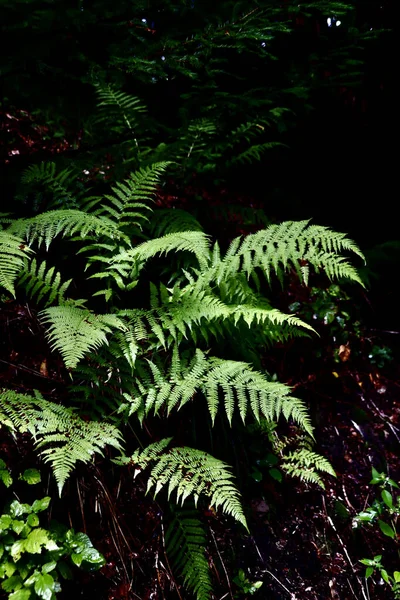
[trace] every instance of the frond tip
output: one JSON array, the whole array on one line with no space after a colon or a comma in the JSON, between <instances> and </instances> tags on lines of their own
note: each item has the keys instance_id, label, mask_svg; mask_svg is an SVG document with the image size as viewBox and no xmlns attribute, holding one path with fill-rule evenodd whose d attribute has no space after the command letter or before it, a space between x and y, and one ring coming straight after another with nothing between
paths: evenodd
<instances>
[{"instance_id":1,"label":"frond tip","mask_svg":"<svg viewBox=\"0 0 400 600\"><path fill-rule=\"evenodd\" d=\"M177 503L183 504L188 497L192 497L197 505L199 498L202 494L209 498L210 504L216 508L221 507L224 514L229 515L239 522L247 529L247 524L240 501L239 492L232 482L233 476L229 471L229 466L205 452L187 447L177 447L165 452L165 450L171 439L165 439L150 445L144 451L137 450L128 461L143 469L152 464L147 487L148 492L154 488L154 497L164 488L167 488L168 498L175 491ZM119 462L126 465L127 460L122 458Z\"/></svg>"}]
</instances>

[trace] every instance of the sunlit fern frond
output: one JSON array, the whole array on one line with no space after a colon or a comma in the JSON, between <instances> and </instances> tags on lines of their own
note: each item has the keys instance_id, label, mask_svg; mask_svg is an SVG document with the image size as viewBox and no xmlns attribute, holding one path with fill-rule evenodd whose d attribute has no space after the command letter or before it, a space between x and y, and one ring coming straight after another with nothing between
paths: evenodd
<instances>
[{"instance_id":1,"label":"sunlit fern frond","mask_svg":"<svg viewBox=\"0 0 400 600\"><path fill-rule=\"evenodd\" d=\"M321 478L320 473L326 473L336 478L336 474L328 460L319 454L305 448L301 448L283 456L281 466L286 473L308 483L315 483L324 488L326 488Z\"/></svg>"},{"instance_id":2,"label":"sunlit fern frond","mask_svg":"<svg viewBox=\"0 0 400 600\"><path fill-rule=\"evenodd\" d=\"M57 236L71 237L78 234L80 238L84 238L89 235L104 236L111 239L118 239L122 237L115 224L110 220L104 217L98 217L79 210L67 209L61 209L43 213L31 218L15 220L6 231L12 234L27 239L29 243L35 242L39 245L44 244L47 250Z\"/></svg>"},{"instance_id":3,"label":"sunlit fern frond","mask_svg":"<svg viewBox=\"0 0 400 600\"><path fill-rule=\"evenodd\" d=\"M288 420L292 419L300 428L312 435L312 428L307 408L302 401L290 395L290 388L280 383L269 381L267 377L244 362L220 359L208 356L198 349L191 360L181 359L175 348L169 372L163 370L153 362L148 362L147 368L143 365L133 381L134 390L131 400L125 395L127 414L134 414L140 409L147 415L154 411L156 415L164 405L169 412L175 407L180 408L200 393L205 397L210 415L213 421L221 408L221 404L230 423L236 410L244 422L250 411L257 420L262 416L271 421L278 421L281 416Z\"/></svg>"},{"instance_id":4,"label":"sunlit fern frond","mask_svg":"<svg viewBox=\"0 0 400 600\"><path fill-rule=\"evenodd\" d=\"M172 493L176 493L176 502L183 504L187 498L192 497L197 505L200 496L208 497L211 506L220 507L224 514L231 516L247 528L246 520L241 505L238 491L232 482L233 476L226 464L207 453L193 448L181 447L166 449L172 438L167 438L149 446L143 450L137 450L130 458L122 457L121 464L132 464L140 469L150 468L147 491L152 491L155 497L164 487L170 499Z\"/></svg>"},{"instance_id":5,"label":"sunlit fern frond","mask_svg":"<svg viewBox=\"0 0 400 600\"><path fill-rule=\"evenodd\" d=\"M38 393L33 397L18 393L11 390L2 390L0 394L0 423L10 429L21 433L29 432L35 441L35 445L44 461L51 465L58 487L60 495L67 479L79 461L86 463L93 459L94 454L102 454L104 448L109 445L121 451L122 436L120 432L113 426L105 422L87 421L81 419L73 410L43 399Z\"/></svg>"},{"instance_id":6,"label":"sunlit fern frond","mask_svg":"<svg viewBox=\"0 0 400 600\"><path fill-rule=\"evenodd\" d=\"M48 327L47 335L52 349L60 352L67 368L75 368L80 360L86 356L90 351L97 349L108 343L107 335L115 329L122 330L126 329L125 325L119 318L112 314L98 315L87 309L76 306L54 306L41 311L40 316L41 321Z\"/></svg>"},{"instance_id":7,"label":"sunlit fern frond","mask_svg":"<svg viewBox=\"0 0 400 600\"><path fill-rule=\"evenodd\" d=\"M8 231L0 230L0 285L11 294L15 297L15 282L23 269L27 259L31 254L31 249L27 247L22 239Z\"/></svg>"}]
</instances>

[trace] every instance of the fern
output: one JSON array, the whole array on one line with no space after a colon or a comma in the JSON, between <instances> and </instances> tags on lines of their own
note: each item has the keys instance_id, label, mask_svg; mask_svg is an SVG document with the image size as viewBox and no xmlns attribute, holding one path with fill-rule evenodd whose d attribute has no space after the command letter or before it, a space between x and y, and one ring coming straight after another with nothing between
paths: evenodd
<instances>
[{"instance_id":1,"label":"fern","mask_svg":"<svg viewBox=\"0 0 400 600\"><path fill-rule=\"evenodd\" d=\"M51 305L56 299L61 305L65 300L65 293L71 283L72 279L62 282L60 273L53 267L48 268L46 261L39 263L34 258L31 263L26 261L17 285L24 287L26 293L31 297L36 297L38 302L45 300L45 305Z\"/></svg>"},{"instance_id":2,"label":"fern","mask_svg":"<svg viewBox=\"0 0 400 600\"><path fill-rule=\"evenodd\" d=\"M293 451L283 457L283 461L281 465L284 471L290 475L298 478L308 483L315 483L324 489L325 486L317 471L330 474L331 476L336 477L336 474L328 460L320 455L312 451L305 448Z\"/></svg>"},{"instance_id":3,"label":"fern","mask_svg":"<svg viewBox=\"0 0 400 600\"><path fill-rule=\"evenodd\" d=\"M157 414L164 405L169 412L175 407L181 408L200 391L206 399L209 412L213 422L219 411L220 395L222 398L225 412L230 424L236 408L244 422L250 409L257 422L263 416L271 422L276 421L283 415L287 420L293 419L300 428L312 435L312 429L307 409L303 402L289 395L291 389L280 383L269 381L265 375L252 369L250 365L242 362L225 360L208 357L198 349L192 360L183 362L175 352L170 371L167 375L154 363L149 362L146 370L142 364L133 383L132 399L126 394L127 403L124 407L130 415L138 412L145 417L153 411Z\"/></svg>"},{"instance_id":4,"label":"fern","mask_svg":"<svg viewBox=\"0 0 400 600\"><path fill-rule=\"evenodd\" d=\"M182 576L184 583L194 594L197 600L209 600L212 590L212 586L208 561L205 554L205 550L207 541L204 526L199 519L196 511L184 510L175 510L173 519L169 525L165 537L166 551L175 569Z\"/></svg>"},{"instance_id":5,"label":"fern","mask_svg":"<svg viewBox=\"0 0 400 600\"><path fill-rule=\"evenodd\" d=\"M55 199L53 203L56 206L60 206L70 208L78 208L78 201L75 193L69 189L72 182L76 179L76 175L72 169L64 169L58 173L56 171L56 164L53 162L43 162L39 164L32 165L25 170L21 178L21 182L26 186L37 186L39 183L46 191L50 191Z\"/></svg>"},{"instance_id":6,"label":"fern","mask_svg":"<svg viewBox=\"0 0 400 600\"><path fill-rule=\"evenodd\" d=\"M43 324L49 325L48 338L53 349L60 352L67 368L73 369L84 356L90 351L108 343L107 336L114 328L124 330L126 325L114 315L96 315L87 309L74 306L59 306L47 308L39 314Z\"/></svg>"},{"instance_id":7,"label":"fern","mask_svg":"<svg viewBox=\"0 0 400 600\"><path fill-rule=\"evenodd\" d=\"M0 394L0 423L10 429L21 433L28 432L33 436L36 446L45 462L50 463L57 483L60 496L66 480L73 470L78 460L86 463L90 461L95 453L101 454L106 445L110 445L120 450L122 437L118 429L104 422L84 421L70 409L45 400L37 392L35 398L9 390L2 390Z\"/></svg>"},{"instance_id":8,"label":"fern","mask_svg":"<svg viewBox=\"0 0 400 600\"><path fill-rule=\"evenodd\" d=\"M30 248L26 246L21 238L11 234L9 231L0 230L0 285L15 297L15 282L23 268L27 258L32 252Z\"/></svg>"},{"instance_id":9,"label":"fern","mask_svg":"<svg viewBox=\"0 0 400 600\"><path fill-rule=\"evenodd\" d=\"M116 225L110 220L104 217L98 217L79 210L65 209L60 209L43 213L37 216L27 219L20 219L13 222L6 232L25 238L31 243L45 244L46 250L48 250L50 245L57 236L72 236L77 233L82 239L90 234L95 235L103 235L111 239L123 237L118 230Z\"/></svg>"},{"instance_id":10,"label":"fern","mask_svg":"<svg viewBox=\"0 0 400 600\"><path fill-rule=\"evenodd\" d=\"M143 469L152 465L148 481L147 492L154 488L154 497L167 486L168 499L175 491L177 503L183 504L188 497L193 497L196 505L201 495L208 496L211 505L216 508L221 507L224 514L229 515L239 522L247 529L247 523L240 503L238 491L231 481L233 477L226 464L203 451L185 447L177 447L164 452L172 438L167 438L149 446L142 451L138 450L128 459L124 457L117 462L121 464L132 463L136 468Z\"/></svg>"},{"instance_id":11,"label":"fern","mask_svg":"<svg viewBox=\"0 0 400 600\"><path fill-rule=\"evenodd\" d=\"M122 130L127 130L133 133L138 125L138 118L146 112L146 108L138 98L127 94L110 85L106 86L97 85L95 86L98 99L98 113L94 119L95 123L105 125L110 127L110 122L113 130L119 132Z\"/></svg>"}]
</instances>

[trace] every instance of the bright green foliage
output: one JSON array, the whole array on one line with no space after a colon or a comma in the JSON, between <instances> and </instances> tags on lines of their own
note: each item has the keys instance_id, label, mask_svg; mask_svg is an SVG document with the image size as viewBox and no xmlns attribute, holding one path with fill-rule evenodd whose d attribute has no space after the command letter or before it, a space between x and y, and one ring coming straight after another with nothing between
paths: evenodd
<instances>
[{"instance_id":1,"label":"bright green foliage","mask_svg":"<svg viewBox=\"0 0 400 600\"><path fill-rule=\"evenodd\" d=\"M91 571L101 568L105 562L104 558L94 547L86 534L74 532L56 524L47 529L40 526L40 513L47 510L51 501L50 496L35 500L31 505L14 500L5 506L0 517L0 577L2 590L6 593L9 600L32 600L40 598L44 600L53 600L61 589L59 578L70 579L73 573L64 559L69 558L74 565L90 567ZM31 484L38 483L40 479L40 472L30 468L30 473L25 472L21 478Z\"/></svg>"},{"instance_id":2,"label":"bright green foliage","mask_svg":"<svg viewBox=\"0 0 400 600\"><path fill-rule=\"evenodd\" d=\"M205 494L209 499L210 505L216 508L220 507L225 514L230 515L247 528L246 522L239 499L239 493L231 481L233 477L226 464L203 451L185 447L177 447L163 452L172 439L168 438L150 445L142 452L138 450L128 459L122 456L122 464L131 463L140 468L145 468L153 463L148 481L147 491L154 489L155 496L168 484L168 498L176 491L176 503L183 503L189 497L193 496L196 506L200 496Z\"/></svg>"},{"instance_id":3,"label":"bright green foliage","mask_svg":"<svg viewBox=\"0 0 400 600\"><path fill-rule=\"evenodd\" d=\"M335 472L327 459L316 453L310 450L304 448L293 452L291 452L285 455L281 466L283 470L291 476L295 476L306 482L312 482L317 484L323 488L325 487L323 482L317 471L330 474L332 476L336 476Z\"/></svg>"},{"instance_id":4,"label":"bright green foliage","mask_svg":"<svg viewBox=\"0 0 400 600\"><path fill-rule=\"evenodd\" d=\"M100 218L79 210L69 209L62 209L43 213L35 217L15 221L9 228L8 232L26 238L30 244L35 242L39 245L44 244L47 251L51 243L58 236L72 236L79 233L79 236L83 238L91 234L107 236L109 238L119 238L117 228L112 222L105 218Z\"/></svg>"},{"instance_id":5,"label":"bright green foliage","mask_svg":"<svg viewBox=\"0 0 400 600\"><path fill-rule=\"evenodd\" d=\"M197 600L209 600L212 590L212 586L208 562L205 553L206 542L207 542L204 525L199 519L196 511L184 510L175 510L173 518L166 532L165 539L166 547L168 555L175 569L182 577L187 588L193 592Z\"/></svg>"},{"instance_id":6,"label":"bright green foliage","mask_svg":"<svg viewBox=\"0 0 400 600\"><path fill-rule=\"evenodd\" d=\"M201 391L205 399L213 422L219 411L220 397L222 398L225 412L230 423L231 423L236 406L244 422L250 406L253 416L259 421L260 414L270 421L278 420L282 414L287 419L291 418L302 428L312 434L312 429L307 410L302 401L290 396L290 389L283 384L269 381L265 375L252 369L250 365L243 362L224 360L206 356L201 350L197 350L195 355L191 361L182 361L175 351L169 374L164 372L154 363L149 362L147 370L137 369L141 377L137 376L131 397L124 395L128 403L126 407L130 415L137 412L142 418L153 411L157 414L165 405L169 413L175 407L181 408Z\"/></svg>"},{"instance_id":7,"label":"bright green foliage","mask_svg":"<svg viewBox=\"0 0 400 600\"><path fill-rule=\"evenodd\" d=\"M400 495L394 496L393 493L395 489L399 490L399 485L389 477L383 473L379 473L375 468L372 468L372 479L370 483L379 487L380 493L380 498L378 497L368 506L353 519L353 527L378 525L381 533L395 542L398 538L397 525L397 521L400 514ZM395 571L390 575L382 563L382 555L378 555L371 559L361 559L359 562L366 566L365 577L366 581L372 576L375 571L378 571L384 582L388 584L392 592L395 600L400 600L400 571Z\"/></svg>"},{"instance_id":8,"label":"bright green foliage","mask_svg":"<svg viewBox=\"0 0 400 600\"><path fill-rule=\"evenodd\" d=\"M107 343L107 333L111 332L113 328L121 329L125 329L123 322L114 315L110 314L102 315L96 315L86 309L74 306L59 306L48 308L41 312L42 322L49 325L48 336L50 343L54 349L59 351L63 357L65 364L68 368L74 368L80 360L90 351L98 348Z\"/></svg>"},{"instance_id":9,"label":"bright green foliage","mask_svg":"<svg viewBox=\"0 0 400 600\"><path fill-rule=\"evenodd\" d=\"M20 237L13 235L8 231L4 231L0 230L0 286L7 290L10 293L15 297L15 282L24 264L25 259L31 252Z\"/></svg>"},{"instance_id":10,"label":"bright green foliage","mask_svg":"<svg viewBox=\"0 0 400 600\"><path fill-rule=\"evenodd\" d=\"M121 435L117 429L106 422L84 421L72 410L45 400L38 393L35 398L9 390L0 392L0 424L18 432L28 432L33 436L36 446L45 462L50 463L56 479L60 494L66 480L78 461L86 462L90 461L95 453L101 454L106 444L121 449Z\"/></svg>"}]
</instances>

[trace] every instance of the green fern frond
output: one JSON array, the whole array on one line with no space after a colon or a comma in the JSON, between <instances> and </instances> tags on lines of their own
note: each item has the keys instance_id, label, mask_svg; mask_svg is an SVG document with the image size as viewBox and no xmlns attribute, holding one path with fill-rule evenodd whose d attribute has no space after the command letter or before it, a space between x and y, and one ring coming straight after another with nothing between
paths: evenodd
<instances>
[{"instance_id":1,"label":"green fern frond","mask_svg":"<svg viewBox=\"0 0 400 600\"><path fill-rule=\"evenodd\" d=\"M325 488L324 484L318 472L327 473L336 478L336 474L328 460L322 456L306 448L303 448L283 456L283 460L281 466L284 471L290 475L298 478L308 483L317 483L320 487Z\"/></svg>"},{"instance_id":2,"label":"green fern frond","mask_svg":"<svg viewBox=\"0 0 400 600\"><path fill-rule=\"evenodd\" d=\"M207 542L204 526L198 517L198 513L193 510L175 510L173 519L167 529L165 537L166 552L176 572L182 576L185 586L192 591L197 600L209 600L211 596L212 588L209 565L205 553Z\"/></svg>"},{"instance_id":3,"label":"green fern frond","mask_svg":"<svg viewBox=\"0 0 400 600\"><path fill-rule=\"evenodd\" d=\"M31 243L36 242L40 245L44 243L47 251L52 241L59 235L71 237L78 233L81 239L89 235L93 235L98 236L103 235L112 239L118 239L123 236L112 221L104 217L98 217L79 210L65 209L61 209L43 213L37 216L26 219L18 219L11 224L7 231L11 234L25 238Z\"/></svg>"},{"instance_id":4,"label":"green fern frond","mask_svg":"<svg viewBox=\"0 0 400 600\"><path fill-rule=\"evenodd\" d=\"M148 492L154 488L154 497L166 486L169 499L175 491L177 503L183 504L188 497L193 497L196 505L200 496L204 495L208 497L211 505L216 508L221 507L224 514L229 515L242 524L247 530L247 523L241 505L238 491L232 482L233 476L229 471L226 464L203 451L186 447L179 447L173 448L166 452L163 451L172 439L169 438L151 445L143 451L136 451L130 458L130 462L143 469L155 461L155 465L151 467L147 488Z\"/></svg>"},{"instance_id":5,"label":"green fern frond","mask_svg":"<svg viewBox=\"0 0 400 600\"><path fill-rule=\"evenodd\" d=\"M221 397L227 417L230 423L236 409L244 422L250 409L257 421L263 416L270 421L277 421L282 416L287 420L291 419L303 430L312 435L312 428L307 409L302 401L290 395L290 388L280 383L269 381L265 375L252 369L248 363L208 357L198 349L191 361L181 360L175 348L170 373L165 373L155 363L149 362L147 371L143 366L133 382L133 401L128 399L127 410L131 415L141 408L146 416L153 411L158 412L162 406L166 406L169 412L176 407L180 408L192 399L200 391L205 398L213 422L219 410Z\"/></svg>"},{"instance_id":6,"label":"green fern frond","mask_svg":"<svg viewBox=\"0 0 400 600\"><path fill-rule=\"evenodd\" d=\"M58 173L56 171L56 164L53 162L43 162L39 164L32 165L26 169L22 175L21 180L24 185L42 184L46 190L50 191L55 199L53 204L65 207L76 208L78 203L77 202L76 194L72 192L69 188L71 184L76 178L76 174L73 169L64 169Z\"/></svg>"},{"instance_id":7,"label":"green fern frond","mask_svg":"<svg viewBox=\"0 0 400 600\"><path fill-rule=\"evenodd\" d=\"M107 334L111 333L114 329L125 330L127 326L116 316L111 314L97 315L86 309L73 306L58 306L45 309L40 314L41 321L49 327L47 335L53 349L60 352L67 368L75 368L78 363L87 353L108 343Z\"/></svg>"},{"instance_id":8,"label":"green fern frond","mask_svg":"<svg viewBox=\"0 0 400 600\"><path fill-rule=\"evenodd\" d=\"M168 234L162 237L153 239L143 243L130 250L123 251L114 257L112 264L120 263L124 264L145 261L159 254L166 254L173 251L178 252L186 251L194 254L201 266L205 267L209 258L209 239L207 235L199 231L183 231L181 232Z\"/></svg>"},{"instance_id":9,"label":"green fern frond","mask_svg":"<svg viewBox=\"0 0 400 600\"><path fill-rule=\"evenodd\" d=\"M51 304L57 299L61 305L65 299L65 293L71 283L72 279L62 282L61 275L54 266L49 268L45 260L39 263L34 259L30 262L25 261L24 268L18 281L18 285L23 287L28 296L32 298L36 297L38 303L45 299L46 306Z\"/></svg>"},{"instance_id":10,"label":"green fern frond","mask_svg":"<svg viewBox=\"0 0 400 600\"><path fill-rule=\"evenodd\" d=\"M15 235L11 234L9 231L0 230L0 285L15 297L15 282L23 268L27 258L32 252L30 248L26 246L23 240Z\"/></svg>"},{"instance_id":11,"label":"green fern frond","mask_svg":"<svg viewBox=\"0 0 400 600\"><path fill-rule=\"evenodd\" d=\"M90 205L86 205L86 210L95 208L95 214L98 216L106 216L117 224L119 228L136 226L141 227L140 223L149 220L147 212L151 210L149 203L152 199L160 183L161 178L169 164L168 162L159 162L143 168L131 173L130 177L123 182L116 183L112 188L112 195L106 195L100 198L91 198ZM108 200L108 205L104 200Z\"/></svg>"},{"instance_id":12,"label":"green fern frond","mask_svg":"<svg viewBox=\"0 0 400 600\"><path fill-rule=\"evenodd\" d=\"M253 145L246 149L241 152L228 161L228 166L233 166L238 163L251 163L256 162L262 160L263 156L266 151L279 146L283 146L283 144L278 142L266 142L262 144Z\"/></svg>"},{"instance_id":13,"label":"green fern frond","mask_svg":"<svg viewBox=\"0 0 400 600\"><path fill-rule=\"evenodd\" d=\"M146 112L146 108L140 99L123 92L110 85L107 86L95 85L96 91L98 98L98 113L94 119L95 123L104 124L114 129L118 129L122 128L133 132L137 126L139 117Z\"/></svg>"},{"instance_id":14,"label":"green fern frond","mask_svg":"<svg viewBox=\"0 0 400 600\"><path fill-rule=\"evenodd\" d=\"M204 271L203 275L209 282L214 281L219 284L235 276L239 272L244 271L249 278L256 269L261 269L269 282L272 271L282 280L284 273L293 268L302 280L307 272L301 269L301 264L311 264L317 271L325 270L330 278L345 278L362 283L356 270L340 253L347 251L352 252L363 258L362 254L356 244L347 238L344 234L333 232L327 227L309 225L308 221L293 222L289 221L277 225L273 224L265 229L249 235L242 240L238 237L233 241L224 258L217 258L208 272Z\"/></svg>"},{"instance_id":15,"label":"green fern frond","mask_svg":"<svg viewBox=\"0 0 400 600\"><path fill-rule=\"evenodd\" d=\"M33 436L36 448L40 450L40 454L46 462L50 463L57 483L60 495L67 479L79 460L85 463L91 461L95 453L102 454L104 447L109 445L121 451L122 436L118 429L105 422L99 422L85 421L80 418L72 410L43 399L41 395L37 393L35 398L9 390L2 390L0 394L0 423L11 429L21 433L28 432Z\"/></svg>"},{"instance_id":16,"label":"green fern frond","mask_svg":"<svg viewBox=\"0 0 400 600\"><path fill-rule=\"evenodd\" d=\"M178 209L161 209L163 210L158 210L152 215L151 226L151 231L155 237L161 237L165 235L185 231L194 231L203 232L203 228L194 216L184 210Z\"/></svg>"}]
</instances>

